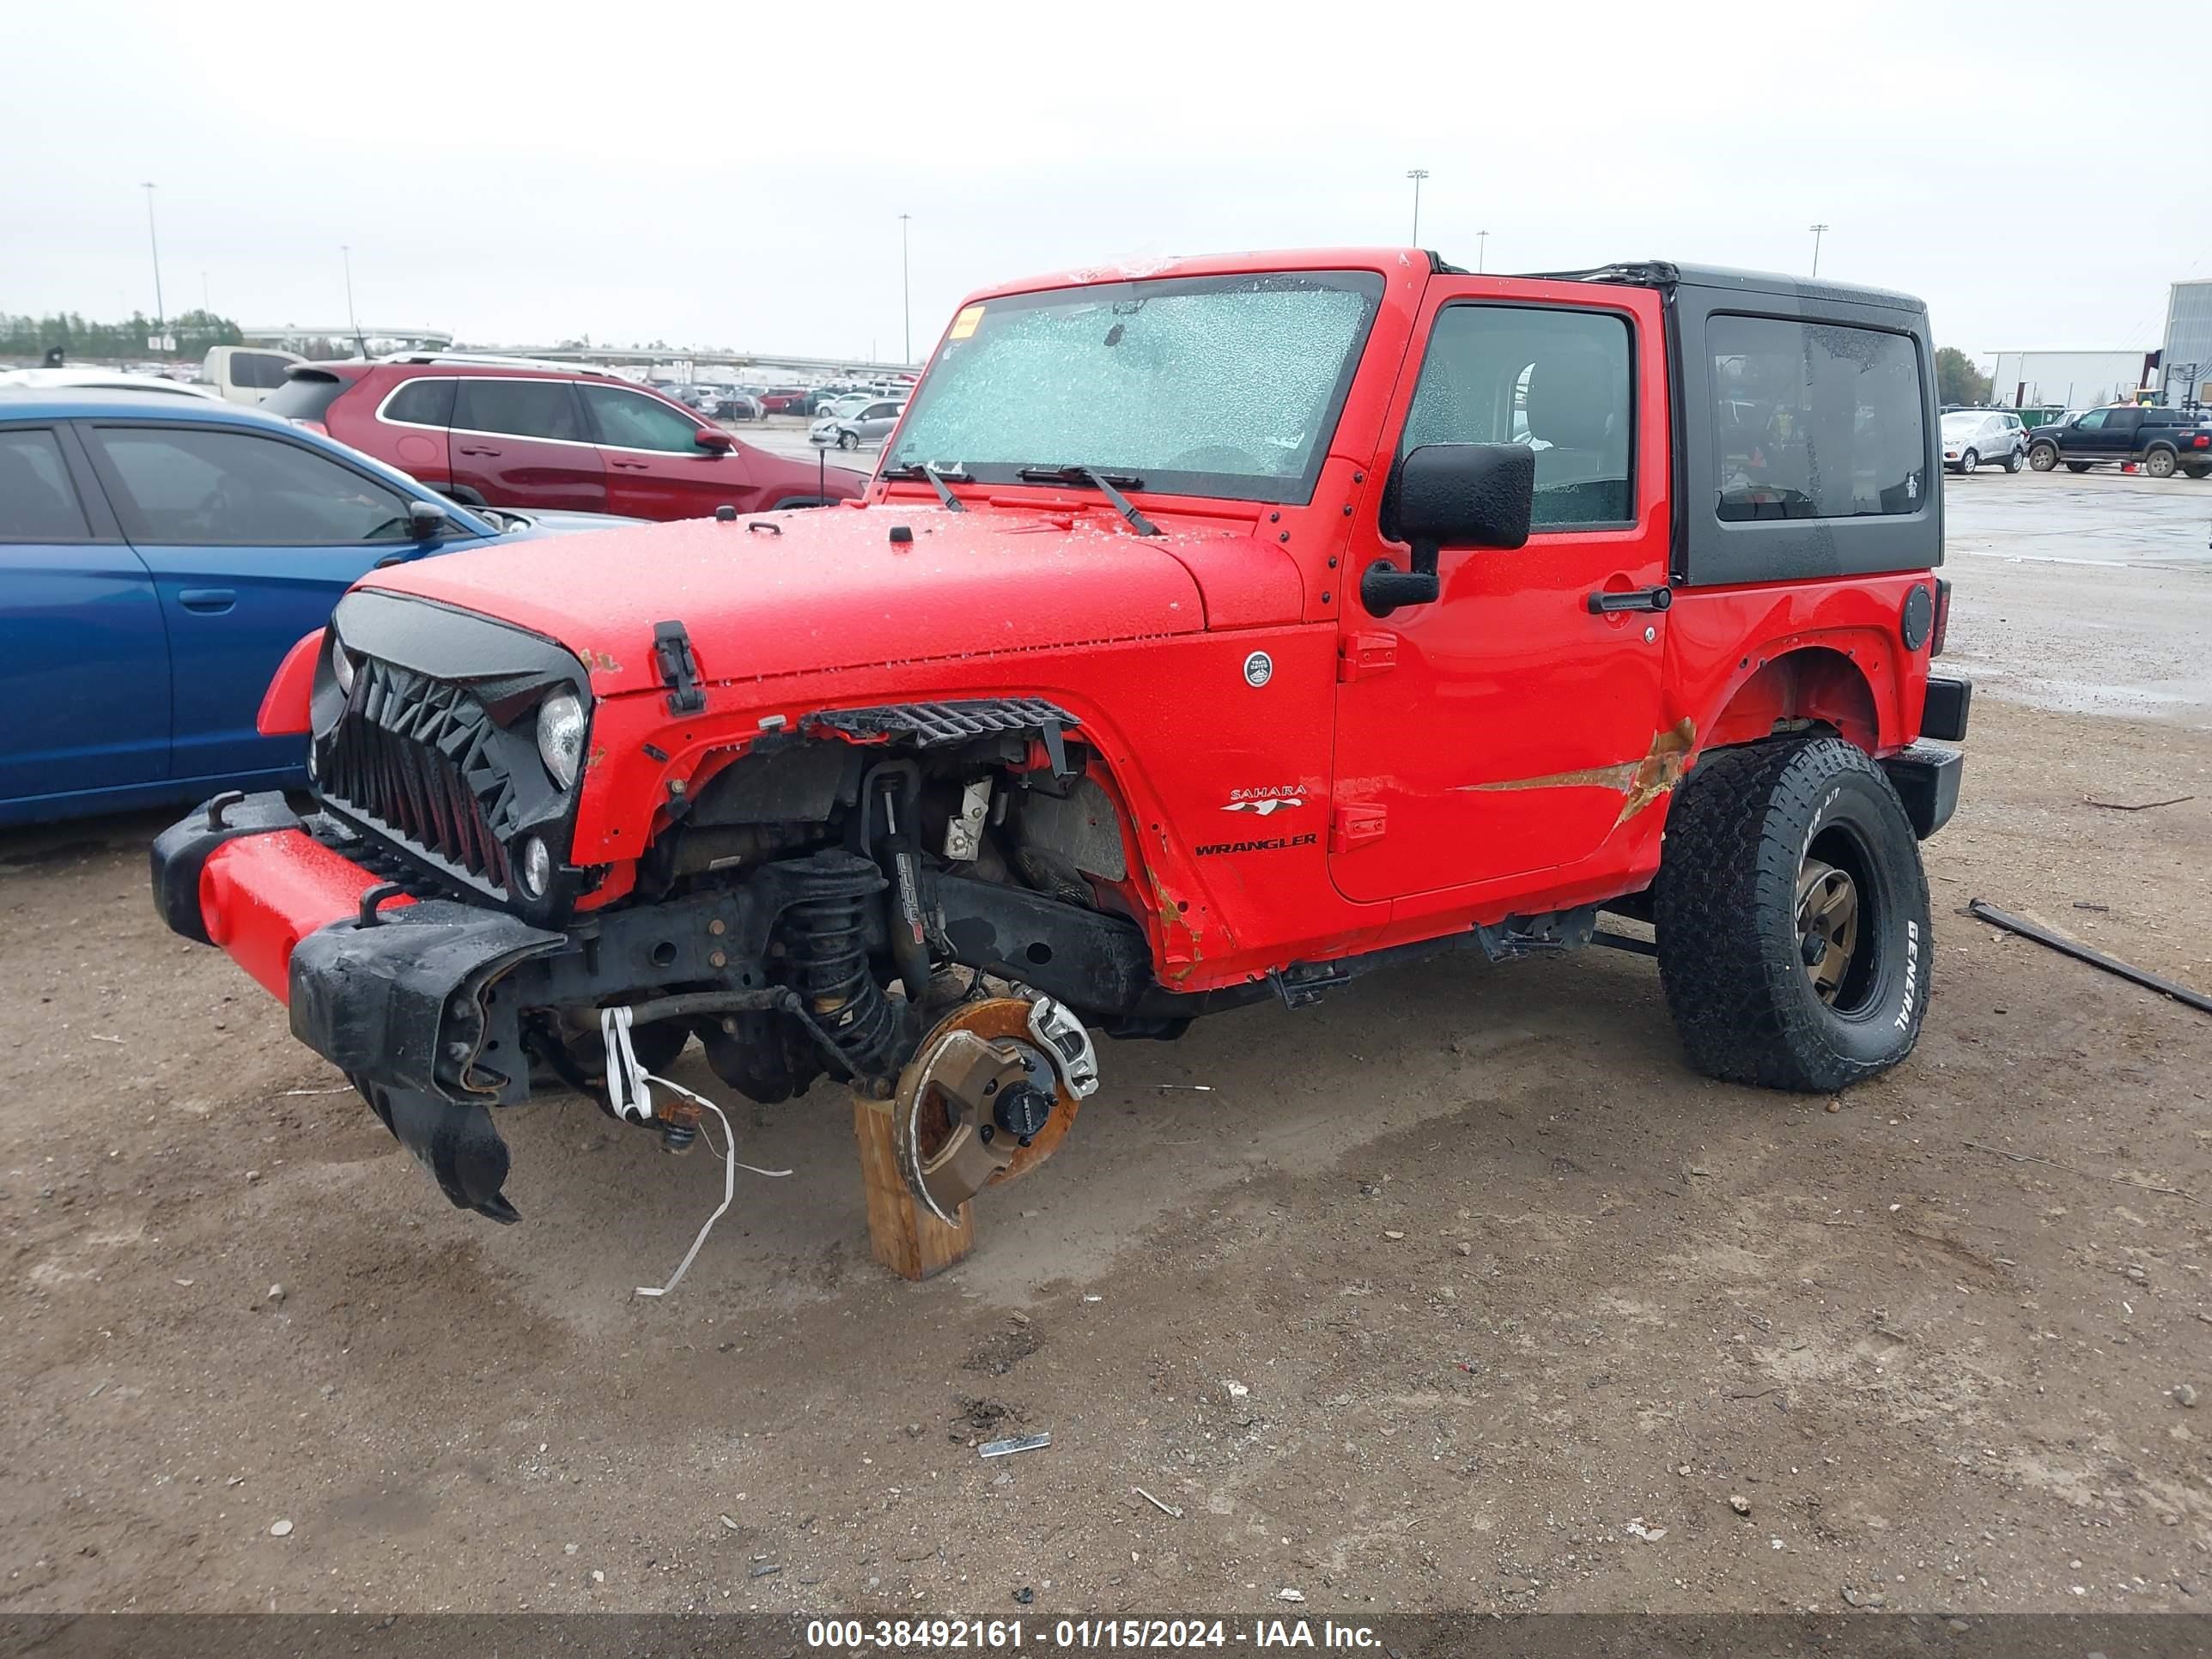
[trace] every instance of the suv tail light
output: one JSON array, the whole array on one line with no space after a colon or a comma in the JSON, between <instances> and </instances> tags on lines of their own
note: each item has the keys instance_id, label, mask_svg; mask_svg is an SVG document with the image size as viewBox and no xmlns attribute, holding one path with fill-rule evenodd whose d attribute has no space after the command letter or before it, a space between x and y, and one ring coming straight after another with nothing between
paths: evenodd
<instances>
[{"instance_id":1,"label":"suv tail light","mask_svg":"<svg viewBox=\"0 0 2212 1659\"><path fill-rule=\"evenodd\" d=\"M1936 584L1936 602L1934 620L1929 640L1929 654L1931 659L1942 655L1945 648L1951 603L1951 583L1939 577Z\"/></svg>"},{"instance_id":2,"label":"suv tail light","mask_svg":"<svg viewBox=\"0 0 2212 1659\"><path fill-rule=\"evenodd\" d=\"M2200 433L2192 437L2191 447L2200 449L2212 447L2212 435Z\"/></svg>"}]
</instances>

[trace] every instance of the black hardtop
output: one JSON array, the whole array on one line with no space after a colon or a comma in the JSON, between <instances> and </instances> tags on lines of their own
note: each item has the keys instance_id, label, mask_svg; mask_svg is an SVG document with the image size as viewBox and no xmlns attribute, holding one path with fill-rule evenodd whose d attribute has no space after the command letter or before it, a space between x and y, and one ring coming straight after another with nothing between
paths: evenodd
<instances>
[{"instance_id":1,"label":"black hardtop","mask_svg":"<svg viewBox=\"0 0 2212 1659\"><path fill-rule=\"evenodd\" d=\"M1624 262L1583 270L1528 274L1540 278L1670 289L1690 287L1788 299L1801 304L1863 306L1925 314L1925 303L1916 296L1887 289L1719 266L1680 264L1664 261Z\"/></svg>"}]
</instances>

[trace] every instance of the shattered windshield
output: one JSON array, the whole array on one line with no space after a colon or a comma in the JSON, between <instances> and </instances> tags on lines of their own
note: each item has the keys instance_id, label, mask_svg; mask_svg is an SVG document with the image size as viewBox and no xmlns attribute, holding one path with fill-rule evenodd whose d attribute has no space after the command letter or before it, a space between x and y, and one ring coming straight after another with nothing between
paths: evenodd
<instances>
[{"instance_id":1,"label":"shattered windshield","mask_svg":"<svg viewBox=\"0 0 2212 1659\"><path fill-rule=\"evenodd\" d=\"M1382 290L1382 277L1372 272L1325 271L1112 283L994 299L961 311L884 460L886 469L922 464L961 469L982 482L1016 483L1022 470L1087 467L1142 480L1133 489L1285 503L1308 500Z\"/></svg>"}]
</instances>

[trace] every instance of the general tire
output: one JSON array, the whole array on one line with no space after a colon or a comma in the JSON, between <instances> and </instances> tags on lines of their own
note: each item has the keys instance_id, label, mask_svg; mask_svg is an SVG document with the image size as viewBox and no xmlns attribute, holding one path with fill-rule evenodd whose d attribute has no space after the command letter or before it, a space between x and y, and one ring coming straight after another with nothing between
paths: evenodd
<instances>
[{"instance_id":1,"label":"general tire","mask_svg":"<svg viewBox=\"0 0 2212 1659\"><path fill-rule=\"evenodd\" d=\"M2070 461L2065 464L2069 472L2078 474L2086 473L2093 464L2086 462Z\"/></svg>"},{"instance_id":2,"label":"general tire","mask_svg":"<svg viewBox=\"0 0 2212 1659\"><path fill-rule=\"evenodd\" d=\"M1826 1093L1875 1075L1902 1060L1915 1045L1927 1003L1933 958L1928 888L1914 832L1889 779L1862 750L1838 738L1821 738L1719 750L1700 760L1679 788L1668 816L1654 909L1662 988L1690 1065L1713 1078L1778 1089ZM1856 889L1856 941L1831 1003L1817 990L1800 921L1800 884L1813 869L1844 870Z\"/></svg>"},{"instance_id":3,"label":"general tire","mask_svg":"<svg viewBox=\"0 0 2212 1659\"><path fill-rule=\"evenodd\" d=\"M2050 471L2058 461L2058 451L2051 444L2037 444L2031 447L2029 453L2029 465L2037 471Z\"/></svg>"},{"instance_id":4,"label":"general tire","mask_svg":"<svg viewBox=\"0 0 2212 1659\"><path fill-rule=\"evenodd\" d=\"M1979 459L1978 452L1970 447L1963 453L1959 465L1960 472L1965 476L1971 476L1978 470Z\"/></svg>"},{"instance_id":5,"label":"general tire","mask_svg":"<svg viewBox=\"0 0 2212 1659\"><path fill-rule=\"evenodd\" d=\"M2171 477L2177 469L2178 460L2174 451L2164 448L2156 448L2148 453L2145 464L2145 470L2152 477L2161 479Z\"/></svg>"},{"instance_id":6,"label":"general tire","mask_svg":"<svg viewBox=\"0 0 2212 1659\"><path fill-rule=\"evenodd\" d=\"M2004 463L2004 470L2009 475L2016 475L2025 465L2025 453L2016 448L2008 454Z\"/></svg>"}]
</instances>

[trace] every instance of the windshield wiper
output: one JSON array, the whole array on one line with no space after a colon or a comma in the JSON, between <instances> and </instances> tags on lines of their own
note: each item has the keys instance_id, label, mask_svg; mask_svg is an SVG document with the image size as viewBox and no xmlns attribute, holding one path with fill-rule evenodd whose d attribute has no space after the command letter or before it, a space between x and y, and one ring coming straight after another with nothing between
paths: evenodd
<instances>
[{"instance_id":1,"label":"windshield wiper","mask_svg":"<svg viewBox=\"0 0 2212 1659\"><path fill-rule=\"evenodd\" d=\"M1122 518L1140 535L1153 538L1164 533L1123 495L1116 484L1133 489L1143 488L1143 478L1129 475L1110 475L1083 465L1068 465L1055 467L1035 466L1018 468L1017 477L1025 482L1055 482L1071 483L1086 483L1098 489Z\"/></svg>"},{"instance_id":2,"label":"windshield wiper","mask_svg":"<svg viewBox=\"0 0 2212 1659\"><path fill-rule=\"evenodd\" d=\"M950 489L945 481L948 477L964 482L971 481L963 465L958 464L948 468L929 463L908 463L884 469L884 478L907 479L925 478L931 483L946 509L952 512L966 512L965 505Z\"/></svg>"}]
</instances>

